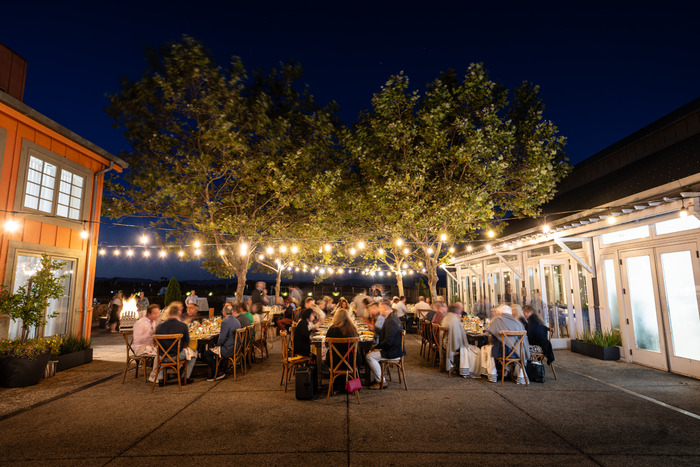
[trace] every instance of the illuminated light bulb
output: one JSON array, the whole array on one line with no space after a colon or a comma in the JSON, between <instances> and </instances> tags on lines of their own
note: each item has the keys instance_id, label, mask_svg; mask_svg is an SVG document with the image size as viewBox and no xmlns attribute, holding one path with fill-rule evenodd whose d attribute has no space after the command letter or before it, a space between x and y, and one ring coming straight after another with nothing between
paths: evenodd
<instances>
[{"instance_id":1,"label":"illuminated light bulb","mask_svg":"<svg viewBox=\"0 0 700 467\"><path fill-rule=\"evenodd\" d=\"M429 249L428 247L427 253L430 255L432 255L434 252L433 248L431 246Z\"/></svg>"},{"instance_id":2,"label":"illuminated light bulb","mask_svg":"<svg viewBox=\"0 0 700 467\"><path fill-rule=\"evenodd\" d=\"M330 244L326 244L325 246L324 244L324 248L326 252L330 252L332 248Z\"/></svg>"},{"instance_id":3,"label":"illuminated light bulb","mask_svg":"<svg viewBox=\"0 0 700 467\"><path fill-rule=\"evenodd\" d=\"M267 247L266 252L269 255L273 254L274 250L272 247Z\"/></svg>"},{"instance_id":4,"label":"illuminated light bulb","mask_svg":"<svg viewBox=\"0 0 700 467\"><path fill-rule=\"evenodd\" d=\"M199 240L195 240L193 244L194 247L196 248L200 248L201 246L201 242Z\"/></svg>"},{"instance_id":5,"label":"illuminated light bulb","mask_svg":"<svg viewBox=\"0 0 700 467\"><path fill-rule=\"evenodd\" d=\"M129 249L129 251L128 249L126 253L129 257L133 256L134 253L133 250Z\"/></svg>"},{"instance_id":6,"label":"illuminated light bulb","mask_svg":"<svg viewBox=\"0 0 700 467\"><path fill-rule=\"evenodd\" d=\"M616 218L612 215L610 215L606 220L607 223L610 224L615 224L616 222Z\"/></svg>"},{"instance_id":7,"label":"illuminated light bulb","mask_svg":"<svg viewBox=\"0 0 700 467\"><path fill-rule=\"evenodd\" d=\"M370 274L371 276L375 276L376 274L376 272L375 271L371 271Z\"/></svg>"},{"instance_id":8,"label":"illuminated light bulb","mask_svg":"<svg viewBox=\"0 0 700 467\"><path fill-rule=\"evenodd\" d=\"M443 234L440 235L440 239L443 243L444 242L447 240L447 235L443 233Z\"/></svg>"},{"instance_id":9,"label":"illuminated light bulb","mask_svg":"<svg viewBox=\"0 0 700 467\"><path fill-rule=\"evenodd\" d=\"M404 263L402 266L403 269L407 269L408 267L408 265Z\"/></svg>"},{"instance_id":10,"label":"illuminated light bulb","mask_svg":"<svg viewBox=\"0 0 700 467\"><path fill-rule=\"evenodd\" d=\"M419 266L423 266L423 263L421 262L418 263Z\"/></svg>"},{"instance_id":11,"label":"illuminated light bulb","mask_svg":"<svg viewBox=\"0 0 700 467\"><path fill-rule=\"evenodd\" d=\"M291 252L294 254L298 253L299 250L297 246L296 245L291 247Z\"/></svg>"},{"instance_id":12,"label":"illuminated light bulb","mask_svg":"<svg viewBox=\"0 0 700 467\"><path fill-rule=\"evenodd\" d=\"M509 246L509 250L512 250L516 247L512 244L510 245Z\"/></svg>"},{"instance_id":13,"label":"illuminated light bulb","mask_svg":"<svg viewBox=\"0 0 700 467\"><path fill-rule=\"evenodd\" d=\"M341 268L336 271L340 274L343 274L344 272L342 268Z\"/></svg>"},{"instance_id":14,"label":"illuminated light bulb","mask_svg":"<svg viewBox=\"0 0 700 467\"><path fill-rule=\"evenodd\" d=\"M279 259L275 259L275 263L279 265L280 264L280 260Z\"/></svg>"},{"instance_id":15,"label":"illuminated light bulb","mask_svg":"<svg viewBox=\"0 0 700 467\"><path fill-rule=\"evenodd\" d=\"M292 263L291 261L289 264L290 267L293 267L294 265L293 261Z\"/></svg>"},{"instance_id":16,"label":"illuminated light bulb","mask_svg":"<svg viewBox=\"0 0 700 467\"><path fill-rule=\"evenodd\" d=\"M298 272L299 271L299 267L295 267L295 272Z\"/></svg>"},{"instance_id":17,"label":"illuminated light bulb","mask_svg":"<svg viewBox=\"0 0 700 467\"><path fill-rule=\"evenodd\" d=\"M195 249L194 253L196 257L197 256L200 256L201 254L201 250L199 249Z\"/></svg>"},{"instance_id":18,"label":"illuminated light bulb","mask_svg":"<svg viewBox=\"0 0 700 467\"><path fill-rule=\"evenodd\" d=\"M408 271L409 275L411 275L415 272L412 270L410 270Z\"/></svg>"},{"instance_id":19,"label":"illuminated light bulb","mask_svg":"<svg viewBox=\"0 0 700 467\"><path fill-rule=\"evenodd\" d=\"M524 244L523 243L522 241L518 241L517 244L518 247L520 247Z\"/></svg>"},{"instance_id":20,"label":"illuminated light bulb","mask_svg":"<svg viewBox=\"0 0 700 467\"><path fill-rule=\"evenodd\" d=\"M82 232L81 230L80 236L81 238L86 239L89 237L89 233L85 230L83 230Z\"/></svg>"},{"instance_id":21,"label":"illuminated light bulb","mask_svg":"<svg viewBox=\"0 0 700 467\"><path fill-rule=\"evenodd\" d=\"M470 245L467 246L467 251L470 252L473 250L473 247Z\"/></svg>"},{"instance_id":22,"label":"illuminated light bulb","mask_svg":"<svg viewBox=\"0 0 700 467\"><path fill-rule=\"evenodd\" d=\"M378 251L378 254L381 256L385 254L385 250L382 248L381 247Z\"/></svg>"},{"instance_id":23,"label":"illuminated light bulb","mask_svg":"<svg viewBox=\"0 0 700 467\"><path fill-rule=\"evenodd\" d=\"M423 272L421 273L425 273L426 271L426 270L424 267L421 271Z\"/></svg>"},{"instance_id":24,"label":"illuminated light bulb","mask_svg":"<svg viewBox=\"0 0 700 467\"><path fill-rule=\"evenodd\" d=\"M148 238L145 234L140 237L140 243L142 244L146 244L148 242Z\"/></svg>"},{"instance_id":25,"label":"illuminated light bulb","mask_svg":"<svg viewBox=\"0 0 700 467\"><path fill-rule=\"evenodd\" d=\"M280 252L282 253L286 253L287 251L287 247L285 245L281 245L279 248Z\"/></svg>"},{"instance_id":26,"label":"illuminated light bulb","mask_svg":"<svg viewBox=\"0 0 700 467\"><path fill-rule=\"evenodd\" d=\"M226 253L224 249L220 249L219 252L220 256L224 256Z\"/></svg>"},{"instance_id":27,"label":"illuminated light bulb","mask_svg":"<svg viewBox=\"0 0 700 467\"><path fill-rule=\"evenodd\" d=\"M357 248L361 250L365 248L365 242L361 241L359 241L357 245Z\"/></svg>"},{"instance_id":28,"label":"illuminated light bulb","mask_svg":"<svg viewBox=\"0 0 700 467\"><path fill-rule=\"evenodd\" d=\"M399 246L403 245L403 240L401 238L397 238L399 239L396 239L396 245Z\"/></svg>"},{"instance_id":29,"label":"illuminated light bulb","mask_svg":"<svg viewBox=\"0 0 700 467\"><path fill-rule=\"evenodd\" d=\"M150 252L149 250L145 250L143 253L143 256L146 257L150 257Z\"/></svg>"},{"instance_id":30,"label":"illuminated light bulb","mask_svg":"<svg viewBox=\"0 0 700 467\"><path fill-rule=\"evenodd\" d=\"M248 252L248 245L245 243L241 243L240 246L240 254L241 256L245 256Z\"/></svg>"},{"instance_id":31,"label":"illuminated light bulb","mask_svg":"<svg viewBox=\"0 0 700 467\"><path fill-rule=\"evenodd\" d=\"M448 251L451 253L454 253L455 252L455 248L454 247L450 247Z\"/></svg>"},{"instance_id":32,"label":"illuminated light bulb","mask_svg":"<svg viewBox=\"0 0 700 467\"><path fill-rule=\"evenodd\" d=\"M350 250L350 254L353 255L357 254L356 253L356 249L355 248L351 248Z\"/></svg>"},{"instance_id":33,"label":"illuminated light bulb","mask_svg":"<svg viewBox=\"0 0 700 467\"><path fill-rule=\"evenodd\" d=\"M411 252L410 251L408 248L404 248L403 250L403 254L406 255L407 255Z\"/></svg>"},{"instance_id":34,"label":"illuminated light bulb","mask_svg":"<svg viewBox=\"0 0 700 467\"><path fill-rule=\"evenodd\" d=\"M106 254L106 250L104 249L100 249L99 252L100 255L103 256Z\"/></svg>"},{"instance_id":35,"label":"illuminated light bulb","mask_svg":"<svg viewBox=\"0 0 700 467\"><path fill-rule=\"evenodd\" d=\"M325 268L321 268L320 270L319 268L319 273L322 274L326 273L325 272Z\"/></svg>"},{"instance_id":36,"label":"illuminated light bulb","mask_svg":"<svg viewBox=\"0 0 700 467\"><path fill-rule=\"evenodd\" d=\"M162 258L166 257L167 253L165 252L167 251L161 250L159 254L160 257Z\"/></svg>"},{"instance_id":37,"label":"illuminated light bulb","mask_svg":"<svg viewBox=\"0 0 700 467\"><path fill-rule=\"evenodd\" d=\"M487 244L486 247L487 250L491 250L491 248L492 248L490 244Z\"/></svg>"},{"instance_id":38,"label":"illuminated light bulb","mask_svg":"<svg viewBox=\"0 0 700 467\"><path fill-rule=\"evenodd\" d=\"M115 256L119 256L120 254L120 250L116 249L115 249L113 253Z\"/></svg>"},{"instance_id":39,"label":"illuminated light bulb","mask_svg":"<svg viewBox=\"0 0 700 467\"><path fill-rule=\"evenodd\" d=\"M687 208L683 207L679 212L679 217L683 218L688 216L688 212Z\"/></svg>"},{"instance_id":40,"label":"illuminated light bulb","mask_svg":"<svg viewBox=\"0 0 700 467\"><path fill-rule=\"evenodd\" d=\"M258 256L258 259L262 261L263 259L264 261L265 256L261 254Z\"/></svg>"},{"instance_id":41,"label":"illuminated light bulb","mask_svg":"<svg viewBox=\"0 0 700 467\"><path fill-rule=\"evenodd\" d=\"M384 272L383 271L379 271L379 276L383 276L384 274Z\"/></svg>"},{"instance_id":42,"label":"illuminated light bulb","mask_svg":"<svg viewBox=\"0 0 700 467\"><path fill-rule=\"evenodd\" d=\"M291 266L287 268L289 270L287 271L292 271L293 268Z\"/></svg>"},{"instance_id":43,"label":"illuminated light bulb","mask_svg":"<svg viewBox=\"0 0 700 467\"><path fill-rule=\"evenodd\" d=\"M180 257L183 257L184 255L184 251L180 250L178 253L179 258Z\"/></svg>"},{"instance_id":44,"label":"illuminated light bulb","mask_svg":"<svg viewBox=\"0 0 700 467\"><path fill-rule=\"evenodd\" d=\"M19 222L13 219L9 219L11 220L6 221L4 225L4 230L7 232L11 233L15 232L19 230L20 226Z\"/></svg>"},{"instance_id":45,"label":"illuminated light bulb","mask_svg":"<svg viewBox=\"0 0 700 467\"><path fill-rule=\"evenodd\" d=\"M550 229L549 225L545 224L542 228L542 232L546 234L547 233L551 230Z\"/></svg>"},{"instance_id":46,"label":"illuminated light bulb","mask_svg":"<svg viewBox=\"0 0 700 467\"><path fill-rule=\"evenodd\" d=\"M489 230L487 233L488 237L493 238L495 236L495 232L493 230Z\"/></svg>"}]
</instances>

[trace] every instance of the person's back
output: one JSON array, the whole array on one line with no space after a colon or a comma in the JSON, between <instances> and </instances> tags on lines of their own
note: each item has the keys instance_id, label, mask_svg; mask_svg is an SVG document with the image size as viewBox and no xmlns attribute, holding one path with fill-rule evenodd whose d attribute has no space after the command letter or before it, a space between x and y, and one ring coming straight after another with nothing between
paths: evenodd
<instances>
[{"instance_id":1,"label":"person's back","mask_svg":"<svg viewBox=\"0 0 700 467\"><path fill-rule=\"evenodd\" d=\"M528 338L530 345L535 345L544 346L547 341L548 343L547 334L548 331L546 326L533 314L527 319L527 325L526 329Z\"/></svg>"},{"instance_id":2,"label":"person's back","mask_svg":"<svg viewBox=\"0 0 700 467\"><path fill-rule=\"evenodd\" d=\"M381 355L383 358L390 359L398 358L403 356L403 350L401 344L403 328L398 317L392 314L385 318L384 323L379 335L379 342L376 347L381 350Z\"/></svg>"},{"instance_id":3,"label":"person's back","mask_svg":"<svg viewBox=\"0 0 700 467\"><path fill-rule=\"evenodd\" d=\"M502 356L502 344L500 332L503 331L518 332L525 331L523 324L516 318L512 316L512 312L509 306L505 305L498 308L498 315L493 318L489 326L488 331L495 340L492 350L492 357L498 357ZM525 334L523 344L523 353L526 360L530 360L529 346L529 342ZM519 339L515 337L511 337L510 341L515 344ZM506 352L509 352L510 347L506 340Z\"/></svg>"},{"instance_id":4,"label":"person's back","mask_svg":"<svg viewBox=\"0 0 700 467\"><path fill-rule=\"evenodd\" d=\"M171 317L157 326L155 332L156 335L171 334L182 334L183 336L180 343L180 350L182 350L189 345L190 338L189 337L189 328L185 323L176 318ZM165 340L160 340L161 344L166 351L173 341L169 339ZM177 346L175 346L168 353L174 357L177 355Z\"/></svg>"},{"instance_id":5,"label":"person's back","mask_svg":"<svg viewBox=\"0 0 700 467\"><path fill-rule=\"evenodd\" d=\"M234 347L236 330L240 329L240 322L233 316L229 315L222 321L221 325L219 338L217 343L221 348L221 357L229 357L233 356L235 349Z\"/></svg>"},{"instance_id":6,"label":"person's back","mask_svg":"<svg viewBox=\"0 0 700 467\"><path fill-rule=\"evenodd\" d=\"M309 328L310 324L308 320L304 318L301 318L296 327L294 333L294 356L299 355L309 357L311 353L310 348L311 343L310 341L311 333Z\"/></svg>"},{"instance_id":7,"label":"person's back","mask_svg":"<svg viewBox=\"0 0 700 467\"><path fill-rule=\"evenodd\" d=\"M239 322L241 327L245 328L245 327L249 326L253 323L252 319L252 315L248 312L244 312L246 313L240 313L236 318Z\"/></svg>"},{"instance_id":8,"label":"person's back","mask_svg":"<svg viewBox=\"0 0 700 467\"><path fill-rule=\"evenodd\" d=\"M445 312L440 311L436 311L433 316L431 320L432 323L437 323L435 324L441 325L442 322L446 315Z\"/></svg>"}]
</instances>

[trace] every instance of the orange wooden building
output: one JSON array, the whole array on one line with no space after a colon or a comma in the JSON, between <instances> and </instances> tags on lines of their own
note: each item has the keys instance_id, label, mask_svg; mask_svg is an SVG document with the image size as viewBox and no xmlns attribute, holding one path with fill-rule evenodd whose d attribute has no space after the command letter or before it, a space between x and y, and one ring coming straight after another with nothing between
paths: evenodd
<instances>
[{"instance_id":1,"label":"orange wooden building","mask_svg":"<svg viewBox=\"0 0 700 467\"><path fill-rule=\"evenodd\" d=\"M13 288L23 285L36 269L41 254L45 253L63 262L67 276L65 280L66 296L52 302L47 311L59 313L39 329L33 330L36 337L64 334L71 334L89 337L92 314L92 300L104 172L111 170L119 171L128 166L125 162L46 117L5 92L0 91L0 220L0 283ZM21 324L11 322L8 316L0 316L0 338L18 337Z\"/></svg>"}]
</instances>

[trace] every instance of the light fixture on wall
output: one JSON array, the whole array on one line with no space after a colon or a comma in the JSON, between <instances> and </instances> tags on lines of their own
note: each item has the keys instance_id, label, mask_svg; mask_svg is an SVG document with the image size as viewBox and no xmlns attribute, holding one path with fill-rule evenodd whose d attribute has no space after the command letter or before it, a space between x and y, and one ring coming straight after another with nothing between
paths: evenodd
<instances>
[{"instance_id":1,"label":"light fixture on wall","mask_svg":"<svg viewBox=\"0 0 700 467\"><path fill-rule=\"evenodd\" d=\"M682 202L682 208L679 212L679 217L683 218L687 217L689 213L687 208L686 208L684 204L684 199Z\"/></svg>"},{"instance_id":2,"label":"light fixture on wall","mask_svg":"<svg viewBox=\"0 0 700 467\"><path fill-rule=\"evenodd\" d=\"M4 223L4 230L9 233L13 233L19 230L20 226L19 222L11 218Z\"/></svg>"}]
</instances>

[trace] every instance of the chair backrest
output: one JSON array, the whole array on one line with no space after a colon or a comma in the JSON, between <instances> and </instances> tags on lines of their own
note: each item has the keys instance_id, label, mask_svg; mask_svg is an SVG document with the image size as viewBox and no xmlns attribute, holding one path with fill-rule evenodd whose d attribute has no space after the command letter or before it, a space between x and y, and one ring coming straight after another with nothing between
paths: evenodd
<instances>
[{"instance_id":1,"label":"chair backrest","mask_svg":"<svg viewBox=\"0 0 700 467\"><path fill-rule=\"evenodd\" d=\"M254 333L254 325L252 324L246 327L247 333L247 342L250 344L252 341Z\"/></svg>"},{"instance_id":2,"label":"chair backrest","mask_svg":"<svg viewBox=\"0 0 700 467\"><path fill-rule=\"evenodd\" d=\"M431 323L431 339L433 343L438 344L439 344L439 336L440 328L439 324L435 323Z\"/></svg>"},{"instance_id":3,"label":"chair backrest","mask_svg":"<svg viewBox=\"0 0 700 467\"><path fill-rule=\"evenodd\" d=\"M523 348L524 338L528 332L525 331L501 331L502 352L504 359L520 359L523 355ZM506 347L510 348L510 352L506 355ZM512 355L516 353L516 357Z\"/></svg>"},{"instance_id":4,"label":"chair backrest","mask_svg":"<svg viewBox=\"0 0 700 467\"><path fill-rule=\"evenodd\" d=\"M180 364L180 347L183 334L154 334L153 337L156 346L158 358L158 362L161 363L165 356L170 364ZM173 355L169 352L174 349L176 350L175 360L173 360ZM168 345L160 341L171 341ZM167 348L164 346L167 345Z\"/></svg>"},{"instance_id":5,"label":"chair backrest","mask_svg":"<svg viewBox=\"0 0 700 467\"><path fill-rule=\"evenodd\" d=\"M289 354L288 337L288 333L285 331L281 331L280 333L282 350L282 354L283 360L287 359Z\"/></svg>"},{"instance_id":6,"label":"chair backrest","mask_svg":"<svg viewBox=\"0 0 700 467\"><path fill-rule=\"evenodd\" d=\"M127 331L122 331L123 336L125 340L126 346L126 348L127 358L136 355L133 349L132 345L133 341L133 337L132 338L130 342L129 337L129 336L133 336L133 334L133 330L125 330Z\"/></svg>"},{"instance_id":7,"label":"chair backrest","mask_svg":"<svg viewBox=\"0 0 700 467\"><path fill-rule=\"evenodd\" d=\"M234 355L239 354L245 351L245 347L248 340L249 331L247 327L243 327L245 328L240 328L236 330L234 342Z\"/></svg>"},{"instance_id":8,"label":"chair backrest","mask_svg":"<svg viewBox=\"0 0 700 467\"><path fill-rule=\"evenodd\" d=\"M357 350L360 339L359 337L350 337L346 338L326 338L325 341L329 348L329 366L332 372L343 372L348 371L353 374L355 374L357 370ZM343 353L335 346L338 344L347 344L347 350ZM347 369L340 369L344 364Z\"/></svg>"},{"instance_id":9,"label":"chair backrest","mask_svg":"<svg viewBox=\"0 0 700 467\"><path fill-rule=\"evenodd\" d=\"M261 333L258 337L259 340L267 341L267 335L270 324L270 320L262 320L260 324L260 329Z\"/></svg>"},{"instance_id":10,"label":"chair backrest","mask_svg":"<svg viewBox=\"0 0 700 467\"><path fill-rule=\"evenodd\" d=\"M440 326L439 328L439 332L442 332L441 336L440 343L441 346L447 348L449 340L449 332L448 328Z\"/></svg>"},{"instance_id":11,"label":"chair backrest","mask_svg":"<svg viewBox=\"0 0 700 467\"><path fill-rule=\"evenodd\" d=\"M295 333L297 328L298 322L294 322L296 323L293 323L289 331L289 347L293 349L294 347L294 341Z\"/></svg>"}]
</instances>

